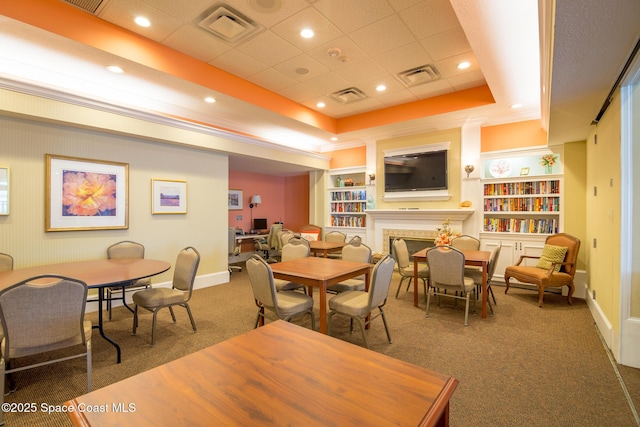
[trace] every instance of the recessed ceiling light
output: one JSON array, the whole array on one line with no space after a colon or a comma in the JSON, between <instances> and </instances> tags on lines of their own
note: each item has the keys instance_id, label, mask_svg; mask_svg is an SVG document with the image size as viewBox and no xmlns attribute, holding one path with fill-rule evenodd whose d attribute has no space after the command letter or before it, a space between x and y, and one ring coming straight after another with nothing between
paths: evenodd
<instances>
[{"instance_id":1,"label":"recessed ceiling light","mask_svg":"<svg viewBox=\"0 0 640 427\"><path fill-rule=\"evenodd\" d=\"M332 141L336 141L339 139L337 137L333 137L329 139Z\"/></svg>"},{"instance_id":2,"label":"recessed ceiling light","mask_svg":"<svg viewBox=\"0 0 640 427\"><path fill-rule=\"evenodd\" d=\"M463 61L457 65L457 68L463 70L461 69L466 69L470 67L471 65L472 64L468 61Z\"/></svg>"},{"instance_id":3,"label":"recessed ceiling light","mask_svg":"<svg viewBox=\"0 0 640 427\"><path fill-rule=\"evenodd\" d=\"M216 101L216 99L212 97L206 97L204 100L205 102L210 103L215 103Z\"/></svg>"},{"instance_id":4,"label":"recessed ceiling light","mask_svg":"<svg viewBox=\"0 0 640 427\"><path fill-rule=\"evenodd\" d=\"M121 67L113 65L110 65L105 67L108 71L119 74L124 72L124 71Z\"/></svg>"},{"instance_id":5,"label":"recessed ceiling light","mask_svg":"<svg viewBox=\"0 0 640 427\"><path fill-rule=\"evenodd\" d=\"M315 105L319 108L323 108L327 105L323 102L319 102Z\"/></svg>"},{"instance_id":6,"label":"recessed ceiling light","mask_svg":"<svg viewBox=\"0 0 640 427\"><path fill-rule=\"evenodd\" d=\"M516 104L512 104L511 107L513 109L517 109L522 107L522 104L518 103L514 103Z\"/></svg>"},{"instance_id":7,"label":"recessed ceiling light","mask_svg":"<svg viewBox=\"0 0 640 427\"><path fill-rule=\"evenodd\" d=\"M376 91L381 92L386 90L387 89L385 85L381 84L376 87Z\"/></svg>"},{"instance_id":8,"label":"recessed ceiling light","mask_svg":"<svg viewBox=\"0 0 640 427\"><path fill-rule=\"evenodd\" d=\"M312 29L306 28L301 31L300 35L304 38L308 39L313 37L314 36L314 32Z\"/></svg>"},{"instance_id":9,"label":"recessed ceiling light","mask_svg":"<svg viewBox=\"0 0 640 427\"><path fill-rule=\"evenodd\" d=\"M136 24L142 27L150 27L151 24L148 18L141 16L139 16L135 18L135 20Z\"/></svg>"}]
</instances>

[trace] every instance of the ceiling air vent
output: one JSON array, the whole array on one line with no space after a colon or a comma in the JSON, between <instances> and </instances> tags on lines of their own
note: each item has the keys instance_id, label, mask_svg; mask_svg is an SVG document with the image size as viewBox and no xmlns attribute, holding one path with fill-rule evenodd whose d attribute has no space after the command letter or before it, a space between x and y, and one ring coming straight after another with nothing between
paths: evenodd
<instances>
[{"instance_id":1,"label":"ceiling air vent","mask_svg":"<svg viewBox=\"0 0 640 427\"><path fill-rule=\"evenodd\" d=\"M218 37L232 44L236 44L242 41L244 41L262 31L263 27L259 24L230 7L231 6L216 6L212 12L207 12L198 24L202 28L208 31Z\"/></svg>"},{"instance_id":2,"label":"ceiling air vent","mask_svg":"<svg viewBox=\"0 0 640 427\"><path fill-rule=\"evenodd\" d=\"M105 0L65 0L66 3L73 5L93 14L96 12L103 2Z\"/></svg>"},{"instance_id":3,"label":"ceiling air vent","mask_svg":"<svg viewBox=\"0 0 640 427\"><path fill-rule=\"evenodd\" d=\"M441 76L437 69L432 65L424 65L422 66L416 67L396 74L396 77L407 87L411 87L430 82L439 79Z\"/></svg>"},{"instance_id":4,"label":"ceiling air vent","mask_svg":"<svg viewBox=\"0 0 640 427\"><path fill-rule=\"evenodd\" d=\"M345 89L332 93L330 96L334 99L343 104L345 104L361 100L367 98L367 95L361 90L355 87L352 87Z\"/></svg>"}]
</instances>

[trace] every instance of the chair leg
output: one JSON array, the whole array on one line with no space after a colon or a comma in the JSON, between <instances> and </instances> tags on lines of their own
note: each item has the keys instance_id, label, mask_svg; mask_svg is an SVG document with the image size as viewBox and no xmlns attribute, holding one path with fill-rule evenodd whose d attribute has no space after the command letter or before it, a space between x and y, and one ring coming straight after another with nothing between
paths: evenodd
<instances>
[{"instance_id":1,"label":"chair leg","mask_svg":"<svg viewBox=\"0 0 640 427\"><path fill-rule=\"evenodd\" d=\"M392 341L386 318L386 316L381 306L379 309L381 313L382 318L386 333L388 340L389 343L392 343Z\"/></svg>"},{"instance_id":2,"label":"chair leg","mask_svg":"<svg viewBox=\"0 0 640 427\"><path fill-rule=\"evenodd\" d=\"M138 308L137 303L134 308L133 325L132 335L136 335L136 331L138 324Z\"/></svg>"},{"instance_id":3,"label":"chair leg","mask_svg":"<svg viewBox=\"0 0 640 427\"><path fill-rule=\"evenodd\" d=\"M427 279L423 279L424 296L425 302L426 304L427 300L427 290L428 288Z\"/></svg>"},{"instance_id":4,"label":"chair leg","mask_svg":"<svg viewBox=\"0 0 640 427\"><path fill-rule=\"evenodd\" d=\"M155 339L155 334L156 320L157 314L159 310L155 310L153 311L152 322L151 341L151 345L154 346L155 344L154 337Z\"/></svg>"},{"instance_id":5,"label":"chair leg","mask_svg":"<svg viewBox=\"0 0 640 427\"><path fill-rule=\"evenodd\" d=\"M425 317L427 317L428 319L429 315L430 301L431 293L431 289L429 286L427 294L427 299Z\"/></svg>"},{"instance_id":6,"label":"chair leg","mask_svg":"<svg viewBox=\"0 0 640 427\"><path fill-rule=\"evenodd\" d=\"M358 317L356 319L360 327L362 336L363 338L364 344L367 349L369 349L367 338L366 339L365 327L364 323L362 319Z\"/></svg>"},{"instance_id":7,"label":"chair leg","mask_svg":"<svg viewBox=\"0 0 640 427\"><path fill-rule=\"evenodd\" d=\"M470 296L470 292L467 292L466 295L466 300L465 315L465 319L464 326L468 326L468 316L469 310Z\"/></svg>"},{"instance_id":8,"label":"chair leg","mask_svg":"<svg viewBox=\"0 0 640 427\"><path fill-rule=\"evenodd\" d=\"M168 307L174 324L175 323L177 322L177 321L173 310L171 306Z\"/></svg>"},{"instance_id":9,"label":"chair leg","mask_svg":"<svg viewBox=\"0 0 640 427\"><path fill-rule=\"evenodd\" d=\"M505 275L504 278L506 286L505 291L504 293L507 294L510 285L509 280L510 276Z\"/></svg>"},{"instance_id":10,"label":"chair leg","mask_svg":"<svg viewBox=\"0 0 640 427\"><path fill-rule=\"evenodd\" d=\"M495 296L491 287L491 285L488 285L487 289L491 296L493 300L494 305L498 305L497 304L495 297ZM488 298L489 294L488 296L487 294L487 300Z\"/></svg>"},{"instance_id":11,"label":"chair leg","mask_svg":"<svg viewBox=\"0 0 640 427\"><path fill-rule=\"evenodd\" d=\"M88 392L92 392L92 354L91 339L89 338L86 342L86 346L87 370L87 374Z\"/></svg>"},{"instance_id":12,"label":"chair leg","mask_svg":"<svg viewBox=\"0 0 640 427\"><path fill-rule=\"evenodd\" d=\"M398 285L397 292L396 290L395 298L397 299L399 295L399 292L401 288L403 281L407 278L404 276L402 276L400 281Z\"/></svg>"},{"instance_id":13,"label":"chair leg","mask_svg":"<svg viewBox=\"0 0 640 427\"><path fill-rule=\"evenodd\" d=\"M185 303L184 306L186 309L192 325L193 331L196 332L197 330L197 328L189 306L188 303Z\"/></svg>"}]
</instances>

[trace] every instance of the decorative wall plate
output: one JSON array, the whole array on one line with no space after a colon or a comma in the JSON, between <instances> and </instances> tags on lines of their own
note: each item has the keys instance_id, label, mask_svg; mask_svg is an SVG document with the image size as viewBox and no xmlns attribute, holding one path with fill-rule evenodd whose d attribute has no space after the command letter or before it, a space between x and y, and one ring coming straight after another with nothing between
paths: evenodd
<instances>
[{"instance_id":1,"label":"decorative wall plate","mask_svg":"<svg viewBox=\"0 0 640 427\"><path fill-rule=\"evenodd\" d=\"M490 173L493 177L497 178L501 178L509 176L511 172L511 167L508 161L504 160L495 160L490 167Z\"/></svg>"}]
</instances>

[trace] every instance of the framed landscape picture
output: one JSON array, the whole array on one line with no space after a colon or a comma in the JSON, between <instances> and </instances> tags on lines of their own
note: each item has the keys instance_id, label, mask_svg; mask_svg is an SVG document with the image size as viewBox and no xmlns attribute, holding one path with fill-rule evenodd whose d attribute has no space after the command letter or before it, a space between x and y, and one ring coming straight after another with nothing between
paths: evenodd
<instances>
[{"instance_id":1,"label":"framed landscape picture","mask_svg":"<svg viewBox=\"0 0 640 427\"><path fill-rule=\"evenodd\" d=\"M171 180L152 179L152 214L187 214L187 181Z\"/></svg>"},{"instance_id":2,"label":"framed landscape picture","mask_svg":"<svg viewBox=\"0 0 640 427\"><path fill-rule=\"evenodd\" d=\"M228 210L243 210L243 190L229 190L228 201Z\"/></svg>"},{"instance_id":3,"label":"framed landscape picture","mask_svg":"<svg viewBox=\"0 0 640 427\"><path fill-rule=\"evenodd\" d=\"M128 164L114 162L45 154L46 170L46 192L45 231L66 231L112 229L128 229Z\"/></svg>"}]
</instances>

